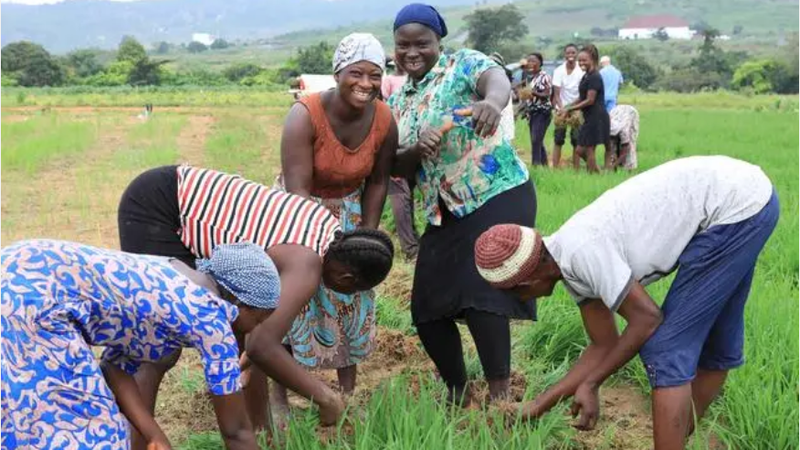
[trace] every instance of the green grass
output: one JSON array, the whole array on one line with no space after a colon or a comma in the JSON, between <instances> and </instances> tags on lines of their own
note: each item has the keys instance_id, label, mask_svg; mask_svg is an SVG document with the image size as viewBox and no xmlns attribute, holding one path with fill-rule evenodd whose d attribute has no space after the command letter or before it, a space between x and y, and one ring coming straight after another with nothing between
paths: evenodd
<instances>
[{"instance_id":1,"label":"green grass","mask_svg":"<svg viewBox=\"0 0 800 450\"><path fill-rule=\"evenodd\" d=\"M114 160L116 165L121 168L140 169L172 164L178 159L177 135L186 124L187 118L182 116L158 115L145 122L138 124L132 128L128 135L129 146L124 150L114 154Z\"/></svg>"},{"instance_id":2,"label":"green grass","mask_svg":"<svg viewBox=\"0 0 800 450\"><path fill-rule=\"evenodd\" d=\"M25 121L15 122L2 122L3 149L2 154L2 165L5 170L23 170L30 174L35 172L44 164L55 157L62 158L77 158L96 141L98 123L90 120L77 121L68 116L51 113L32 116Z\"/></svg>"},{"instance_id":3,"label":"green grass","mask_svg":"<svg viewBox=\"0 0 800 450\"><path fill-rule=\"evenodd\" d=\"M274 181L272 175L277 174L277 166L272 165L280 159L276 147L279 143L280 136L269 136L269 141L264 125L253 119L253 117L236 114L221 115L214 126L211 134L206 143L205 153L208 167L239 174L249 179L268 185L272 185ZM264 160L272 155L272 164L264 165ZM273 146L269 152L264 148L269 145Z\"/></svg>"}]
</instances>

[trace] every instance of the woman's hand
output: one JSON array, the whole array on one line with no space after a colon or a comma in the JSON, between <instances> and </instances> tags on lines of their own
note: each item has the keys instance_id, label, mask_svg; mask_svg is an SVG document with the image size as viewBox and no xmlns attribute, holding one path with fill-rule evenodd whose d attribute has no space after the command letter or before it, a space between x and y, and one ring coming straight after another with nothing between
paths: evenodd
<instances>
[{"instance_id":1,"label":"woman's hand","mask_svg":"<svg viewBox=\"0 0 800 450\"><path fill-rule=\"evenodd\" d=\"M496 131L499 125L501 118L502 110L498 108L495 104L486 100L482 100L472 105L472 114L475 133L483 138L493 135Z\"/></svg>"},{"instance_id":2,"label":"woman's hand","mask_svg":"<svg viewBox=\"0 0 800 450\"><path fill-rule=\"evenodd\" d=\"M420 136L416 144L416 151L419 152L420 156L425 159L430 159L438 157L440 147L443 135L441 131L432 127L426 127L421 131Z\"/></svg>"},{"instance_id":3,"label":"woman's hand","mask_svg":"<svg viewBox=\"0 0 800 450\"><path fill-rule=\"evenodd\" d=\"M334 425L338 422L345 410L345 405L341 397L331 390L325 400L319 402L319 408L320 422L322 426L330 426Z\"/></svg>"},{"instance_id":4,"label":"woman's hand","mask_svg":"<svg viewBox=\"0 0 800 450\"><path fill-rule=\"evenodd\" d=\"M580 413L580 419L575 427L581 430L593 430L599 417L599 405L598 386L582 383L575 392L571 409L572 416L575 417Z\"/></svg>"}]
</instances>

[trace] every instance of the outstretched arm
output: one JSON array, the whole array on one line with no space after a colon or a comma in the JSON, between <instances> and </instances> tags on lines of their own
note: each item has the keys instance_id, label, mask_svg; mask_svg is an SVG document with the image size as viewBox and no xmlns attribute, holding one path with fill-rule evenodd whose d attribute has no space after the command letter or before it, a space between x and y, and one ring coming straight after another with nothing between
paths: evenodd
<instances>
[{"instance_id":1,"label":"outstretched arm","mask_svg":"<svg viewBox=\"0 0 800 450\"><path fill-rule=\"evenodd\" d=\"M269 376L288 388L319 405L322 422L326 424L335 423L343 407L339 398L332 390L300 366L283 346L282 341L289 331L296 317L315 293L319 285L322 272L322 265L319 256L310 250L299 246L279 245L268 250L269 256L273 259L280 274L281 290L278 308L251 332L246 343L246 352L249 359Z\"/></svg>"},{"instance_id":2,"label":"outstretched arm","mask_svg":"<svg viewBox=\"0 0 800 450\"><path fill-rule=\"evenodd\" d=\"M116 400L122 412L150 445L155 443L157 448L171 449L169 441L142 400L138 387L133 377L109 361L101 361L101 369L108 385L114 394Z\"/></svg>"}]
</instances>

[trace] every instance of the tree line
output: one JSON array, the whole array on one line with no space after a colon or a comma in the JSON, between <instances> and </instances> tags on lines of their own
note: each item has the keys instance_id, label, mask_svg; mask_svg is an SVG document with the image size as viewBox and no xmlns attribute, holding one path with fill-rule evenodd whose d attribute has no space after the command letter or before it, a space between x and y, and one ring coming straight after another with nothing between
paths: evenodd
<instances>
[{"instance_id":1,"label":"tree line","mask_svg":"<svg viewBox=\"0 0 800 450\"><path fill-rule=\"evenodd\" d=\"M174 51L174 46L165 42L156 44L153 58L134 37L124 37L113 60L103 63L95 50L77 50L64 56L52 56L40 45L29 42L10 43L2 48L2 85L39 86L84 85L93 86L191 85L208 86L235 84L250 86L284 86L301 73L327 74L331 72L332 45L326 42L302 48L288 61L280 67L266 68L250 63L236 63L219 72L195 69L175 71L168 67L169 59L162 59ZM598 42L600 51L611 56L613 64L621 70L629 84L643 90L689 92L719 89L732 89L755 93L798 93L798 41L796 37L775 56L756 59L744 52L722 50L715 42L721 33L706 23L697 24L703 39L689 63L655 64L639 51L624 43ZM536 49L522 43L529 31L524 14L512 3L497 7L482 7L465 16L466 28L466 46L486 53L499 52L511 62ZM210 50L200 43L194 42L184 46L187 51L197 53ZM211 50L225 49L232 44L218 39L210 46ZM539 37L536 46L545 47L554 44L550 38ZM591 41L581 37L574 43L581 45Z\"/></svg>"}]
</instances>

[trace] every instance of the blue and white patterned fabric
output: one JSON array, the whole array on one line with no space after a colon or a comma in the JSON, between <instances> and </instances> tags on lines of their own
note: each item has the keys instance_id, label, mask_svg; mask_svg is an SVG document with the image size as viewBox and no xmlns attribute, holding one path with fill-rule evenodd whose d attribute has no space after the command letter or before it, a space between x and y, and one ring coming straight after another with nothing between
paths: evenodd
<instances>
[{"instance_id":1,"label":"blue and white patterned fabric","mask_svg":"<svg viewBox=\"0 0 800 450\"><path fill-rule=\"evenodd\" d=\"M368 61L378 66L382 71L385 70L385 53L381 44L372 34L366 33L352 33L344 38L339 44L333 56L333 73L335 74L350 65L363 61Z\"/></svg>"},{"instance_id":2,"label":"blue and white patterned fabric","mask_svg":"<svg viewBox=\"0 0 800 450\"><path fill-rule=\"evenodd\" d=\"M225 395L241 390L237 343L230 324L239 316L236 307L194 283L173 268L166 258L130 254L62 241L35 240L19 242L2 250L2 383L1 387L2 419L2 448L129 449L129 426L104 378L91 346L106 347L101 359L133 374L141 362L156 361L182 347L193 347L200 352L209 391L215 395Z\"/></svg>"},{"instance_id":3,"label":"blue and white patterned fabric","mask_svg":"<svg viewBox=\"0 0 800 450\"><path fill-rule=\"evenodd\" d=\"M277 308L280 294L280 276L274 263L261 246L246 242L230 244L223 244L215 247L210 259L197 259L196 266L198 271L210 274L221 285L243 303L255 308L272 310Z\"/></svg>"}]
</instances>

